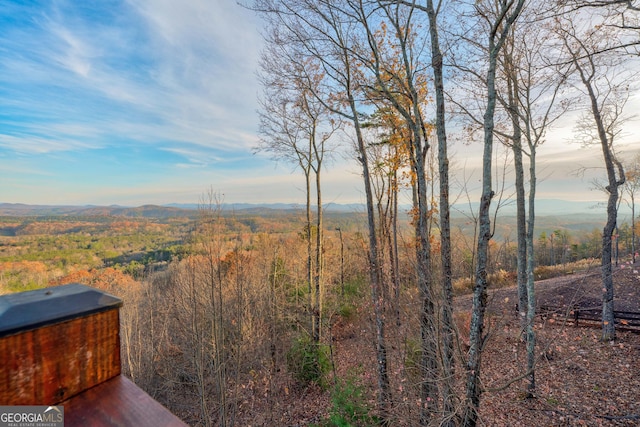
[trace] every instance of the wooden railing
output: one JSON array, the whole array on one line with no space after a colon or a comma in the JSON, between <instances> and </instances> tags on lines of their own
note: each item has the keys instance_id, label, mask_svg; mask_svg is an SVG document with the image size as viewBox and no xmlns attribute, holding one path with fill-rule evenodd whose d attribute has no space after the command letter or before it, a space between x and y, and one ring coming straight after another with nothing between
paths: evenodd
<instances>
[{"instance_id":1,"label":"wooden railing","mask_svg":"<svg viewBox=\"0 0 640 427\"><path fill-rule=\"evenodd\" d=\"M0 405L62 405L64 409L64 426L186 426L183 422L121 374L119 319L120 298L77 283L43 289L0 296Z\"/></svg>"},{"instance_id":2,"label":"wooden railing","mask_svg":"<svg viewBox=\"0 0 640 427\"><path fill-rule=\"evenodd\" d=\"M539 315L546 316L560 317L573 321L574 325L585 324L599 324L602 320L602 309L599 307L561 306L543 305L539 311ZM633 331L634 332L640 332L640 312L614 310L614 316L616 328Z\"/></svg>"}]
</instances>

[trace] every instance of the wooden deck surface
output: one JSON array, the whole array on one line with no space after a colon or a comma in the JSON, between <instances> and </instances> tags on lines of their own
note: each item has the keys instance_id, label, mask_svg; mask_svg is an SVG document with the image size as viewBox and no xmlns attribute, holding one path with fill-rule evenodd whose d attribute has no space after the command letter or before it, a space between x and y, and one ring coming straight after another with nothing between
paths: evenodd
<instances>
[{"instance_id":1,"label":"wooden deck surface","mask_svg":"<svg viewBox=\"0 0 640 427\"><path fill-rule=\"evenodd\" d=\"M65 427L106 427L111 426L116 427L183 427L188 426L123 375L119 375L80 394L60 404L64 406Z\"/></svg>"}]
</instances>

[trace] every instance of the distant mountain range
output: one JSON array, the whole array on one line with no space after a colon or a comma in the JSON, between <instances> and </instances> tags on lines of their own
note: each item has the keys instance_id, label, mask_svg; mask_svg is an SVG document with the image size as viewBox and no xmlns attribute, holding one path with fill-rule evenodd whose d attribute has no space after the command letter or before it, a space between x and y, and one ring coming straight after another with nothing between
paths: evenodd
<instances>
[{"instance_id":1,"label":"distant mountain range","mask_svg":"<svg viewBox=\"0 0 640 427\"><path fill-rule=\"evenodd\" d=\"M5 203L0 203L0 216L113 216L149 218L196 217L199 205L193 204L146 205L135 207L131 207L115 205L107 206L97 206L91 205L77 206L34 205ZM562 200L537 200L536 205L536 215L541 216L571 215L606 216L606 207L596 202L578 202ZM275 203L271 204L226 203L221 206L223 211L246 215L251 214L258 215L265 214L271 216L275 215L279 212L298 212L305 208L302 204ZM361 213L365 211L364 204L344 204L330 203L325 206L325 211L337 213ZM478 202L470 204L458 204L452 206L452 217L468 216L470 209L477 213ZM506 216L515 215L516 208L514 202L500 208L499 216ZM623 205L619 214L626 216L630 215L630 210L627 206ZM408 210L409 206L403 206L404 210Z\"/></svg>"},{"instance_id":2,"label":"distant mountain range","mask_svg":"<svg viewBox=\"0 0 640 427\"><path fill-rule=\"evenodd\" d=\"M303 204L289 203L265 203L261 204L243 203L222 203L222 209L226 211L241 211L262 210L267 209L271 210L294 211L299 211L305 208ZM353 204L345 204L329 203L324 206L325 211L338 212L360 212L364 211L365 207L363 204L351 203ZM181 204L173 203L164 206L185 209L197 209L201 206L197 204Z\"/></svg>"},{"instance_id":3,"label":"distant mountain range","mask_svg":"<svg viewBox=\"0 0 640 427\"><path fill-rule=\"evenodd\" d=\"M591 215L606 215L606 205L599 202L591 201L571 201L555 199L540 199L536 201L535 211L537 215L543 216L556 215L586 214ZM478 212L479 202L475 202L470 204L457 204L452 206L452 216L457 212L468 212L471 208L474 212ZM511 200L499 208L499 215L516 215L516 205L515 200ZM492 203L492 209L495 209L495 203ZM621 211L626 207L621 206Z\"/></svg>"},{"instance_id":4,"label":"distant mountain range","mask_svg":"<svg viewBox=\"0 0 640 427\"><path fill-rule=\"evenodd\" d=\"M90 205L84 206L40 205L15 204L7 203L0 203L0 216L101 216L143 217L148 218L186 217L194 215L193 211L167 206L147 205L136 207L126 207L114 205L110 206L96 206Z\"/></svg>"},{"instance_id":5,"label":"distant mountain range","mask_svg":"<svg viewBox=\"0 0 640 427\"><path fill-rule=\"evenodd\" d=\"M35 205L7 203L0 203L0 216L34 217L59 216L117 216L135 218L157 218L161 219L175 217L196 217L201 206L197 204L146 205L135 207L121 206L117 205L103 206L87 205L83 206L67 205ZM235 213L245 215L264 215L273 216L279 212L286 213L298 212L304 209L302 205L280 203L268 204L230 203L221 205L222 210L229 213ZM325 205L325 211L346 213L355 212L363 212L365 206L358 204L338 204L333 203Z\"/></svg>"}]
</instances>

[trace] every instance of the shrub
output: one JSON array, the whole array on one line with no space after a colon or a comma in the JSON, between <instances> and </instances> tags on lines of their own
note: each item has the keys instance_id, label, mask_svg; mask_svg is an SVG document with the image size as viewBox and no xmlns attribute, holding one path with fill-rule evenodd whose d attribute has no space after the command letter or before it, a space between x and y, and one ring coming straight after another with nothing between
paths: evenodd
<instances>
[{"instance_id":1,"label":"shrub","mask_svg":"<svg viewBox=\"0 0 640 427\"><path fill-rule=\"evenodd\" d=\"M353 317L356 312L358 307L362 305L362 300L367 284L363 278L359 276L350 280L344 282L344 287L338 284L332 288L332 292L323 307L323 315L330 316L335 313L345 319L349 319Z\"/></svg>"},{"instance_id":2,"label":"shrub","mask_svg":"<svg viewBox=\"0 0 640 427\"><path fill-rule=\"evenodd\" d=\"M291 348L286 355L288 369L295 379L301 383L307 385L313 383L323 386L325 386L324 377L330 368L330 352L328 346L314 343L307 334L303 334L295 339Z\"/></svg>"},{"instance_id":3,"label":"shrub","mask_svg":"<svg viewBox=\"0 0 640 427\"><path fill-rule=\"evenodd\" d=\"M562 264L537 266L534 270L534 274L535 280L542 280L566 275L573 274L577 271L587 271L599 265L600 260L594 259L583 259L578 261Z\"/></svg>"},{"instance_id":4,"label":"shrub","mask_svg":"<svg viewBox=\"0 0 640 427\"><path fill-rule=\"evenodd\" d=\"M474 281L468 277L460 278L453 281L453 285L454 295L458 296L471 293L473 289Z\"/></svg>"},{"instance_id":5,"label":"shrub","mask_svg":"<svg viewBox=\"0 0 640 427\"><path fill-rule=\"evenodd\" d=\"M355 308L353 304L349 302L343 301L342 303L341 301L338 309L338 313L342 318L346 319L350 319L353 315L355 311Z\"/></svg>"},{"instance_id":6,"label":"shrub","mask_svg":"<svg viewBox=\"0 0 640 427\"><path fill-rule=\"evenodd\" d=\"M503 269L499 269L498 271L489 275L487 279L489 287L494 288L502 288L516 285L517 281L516 272L509 272Z\"/></svg>"},{"instance_id":7,"label":"shrub","mask_svg":"<svg viewBox=\"0 0 640 427\"><path fill-rule=\"evenodd\" d=\"M487 283L489 288L502 288L516 285L516 276L515 272L510 272L500 269L498 271L487 276ZM454 280L453 284L454 294L457 296L472 293L474 285L474 279L467 277Z\"/></svg>"},{"instance_id":8,"label":"shrub","mask_svg":"<svg viewBox=\"0 0 640 427\"><path fill-rule=\"evenodd\" d=\"M330 410L329 418L323 421L320 425L323 427L354 427L375 426L379 425L379 421L377 417L370 415L370 409L365 400L362 387L354 384L353 380L350 379L345 381L338 381L335 385L331 395L332 406Z\"/></svg>"},{"instance_id":9,"label":"shrub","mask_svg":"<svg viewBox=\"0 0 640 427\"><path fill-rule=\"evenodd\" d=\"M363 289L367 284L363 277L359 276L345 282L344 285L344 297L360 297L362 293Z\"/></svg>"},{"instance_id":10,"label":"shrub","mask_svg":"<svg viewBox=\"0 0 640 427\"><path fill-rule=\"evenodd\" d=\"M405 342L405 362L404 360L405 369L409 377L413 380L419 380L421 376L421 368L422 350L420 341L412 338L407 338Z\"/></svg>"}]
</instances>

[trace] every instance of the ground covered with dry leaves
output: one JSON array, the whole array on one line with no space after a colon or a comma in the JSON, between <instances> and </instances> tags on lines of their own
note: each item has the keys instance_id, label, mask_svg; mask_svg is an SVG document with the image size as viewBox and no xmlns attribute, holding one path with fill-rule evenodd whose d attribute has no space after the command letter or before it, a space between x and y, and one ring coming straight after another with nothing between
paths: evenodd
<instances>
[{"instance_id":1,"label":"ground covered with dry leaves","mask_svg":"<svg viewBox=\"0 0 640 427\"><path fill-rule=\"evenodd\" d=\"M618 331L616 342L600 342L600 325L574 325L573 320L561 315L538 316L536 326L538 359L536 376L537 386L535 398L527 399L523 380L503 389L504 385L521 372L525 355L523 346L519 339L519 331L516 318L508 313L509 305L506 301L515 299L515 291L511 289L494 292L494 304L495 334L485 356L484 381L488 392L483 396L481 414L484 425L497 426L640 426L640 331ZM602 284L600 274L596 271L576 274L536 283L539 305L593 307L600 307ZM636 267L626 265L616 269L614 276L615 310L640 311L640 279Z\"/></svg>"},{"instance_id":2,"label":"ground covered with dry leaves","mask_svg":"<svg viewBox=\"0 0 640 427\"><path fill-rule=\"evenodd\" d=\"M485 391L482 397L479 424L485 426L640 426L640 331L618 331L616 342L601 342L599 325L575 325L561 315L545 315L536 317L537 351L536 390L534 398L527 398L526 381L522 378L526 364L526 354L514 305L517 298L514 287L491 291L488 318L490 336L482 362L482 380ZM244 391L236 421L238 425L255 426L296 426L317 425L326 420L331 410L331 383L335 375L330 374L329 387L302 387L293 381L284 363L274 377L257 372L254 378L242 385ZM349 318L337 318L331 329L336 379L356 384L363 393L360 403L367 408L375 408L376 377L373 321L371 307L363 304ZM403 327L396 327L394 320L388 319L388 338L389 368L394 404L392 425L415 426L419 405L416 395L418 377L412 369L417 341L415 332L418 304L416 297L406 300ZM591 270L535 283L539 305L598 306L603 284L596 267ZM615 269L616 310L640 311L640 283L639 266L627 264ZM457 321L462 338L468 331L470 295L456 298ZM461 358L464 357L464 338L460 339Z\"/></svg>"}]
</instances>

